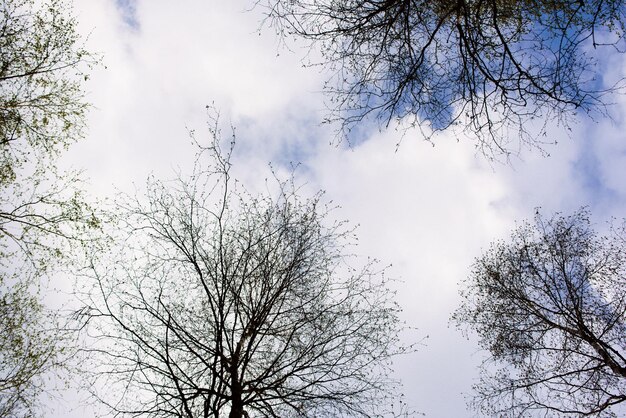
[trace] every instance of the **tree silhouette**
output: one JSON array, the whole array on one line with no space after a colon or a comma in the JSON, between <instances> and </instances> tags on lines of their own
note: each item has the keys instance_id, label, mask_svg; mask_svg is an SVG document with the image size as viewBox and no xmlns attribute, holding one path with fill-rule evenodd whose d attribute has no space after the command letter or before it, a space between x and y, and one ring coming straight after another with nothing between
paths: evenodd
<instances>
[{"instance_id":1,"label":"tree silhouette","mask_svg":"<svg viewBox=\"0 0 626 418\"><path fill-rule=\"evenodd\" d=\"M72 251L89 238L89 233L100 224L82 194L80 173L57 168L57 158L64 149L82 136L86 104L83 100L82 85L88 65L95 61L93 56L81 48L69 4L61 0L38 2L30 0L0 0L0 336L0 416L36 416L40 405L40 395L48 389L52 374L66 367L69 333L61 328L62 321L58 312L48 310L40 299L48 277L54 269L70 264Z\"/></svg>"},{"instance_id":2,"label":"tree silhouette","mask_svg":"<svg viewBox=\"0 0 626 418\"><path fill-rule=\"evenodd\" d=\"M117 413L137 416L240 417L381 416L402 404L394 382L388 376L391 359L404 350L398 346L398 309L387 288L383 273L372 260L355 269L349 265L344 242L352 234L343 222L327 223L328 208L321 203L321 193L304 200L291 180L267 184L276 191L254 196L231 178L230 152L221 152L216 129L214 146L204 150L214 157L208 170L198 165L191 180L164 183L153 179L148 183L146 198L124 198L119 202L120 246L115 253L93 261L89 276L95 286L85 297L90 338L97 342L89 349L98 361L94 367L94 388L108 388L96 395Z\"/></svg>"},{"instance_id":3,"label":"tree silhouette","mask_svg":"<svg viewBox=\"0 0 626 418\"><path fill-rule=\"evenodd\" d=\"M588 211L583 209L568 217L557 215L547 220L538 215L534 225L525 224L515 231L508 243L498 243L477 260L462 293L464 301L453 317L458 325L467 327L478 334L482 346L492 355L483 365L481 382L476 386L475 407L492 416L616 416L612 407L626 401L626 233L624 228L614 228L609 236L599 236L591 229Z\"/></svg>"},{"instance_id":4,"label":"tree silhouette","mask_svg":"<svg viewBox=\"0 0 626 418\"><path fill-rule=\"evenodd\" d=\"M603 87L596 61L602 54L624 50L624 4L620 1L590 0L463 0L459 1L421 0L256 0L257 4L264 5L271 25L287 39L293 36L307 39L322 50L322 63L334 72L326 87L330 97L331 120L340 120L346 133L371 116L386 125L395 120L403 119L420 128L427 139L432 132L457 127L475 139L477 148L488 157L496 157L516 151L521 146L542 146L547 121L557 120L565 124L577 112L604 112L605 95L617 86ZM540 123L536 130L528 128L533 120Z\"/></svg>"}]
</instances>

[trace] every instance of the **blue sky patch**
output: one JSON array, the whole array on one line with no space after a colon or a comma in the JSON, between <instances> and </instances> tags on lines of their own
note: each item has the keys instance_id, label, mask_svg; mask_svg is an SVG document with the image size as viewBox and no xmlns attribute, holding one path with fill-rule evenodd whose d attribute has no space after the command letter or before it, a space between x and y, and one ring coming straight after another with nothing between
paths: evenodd
<instances>
[{"instance_id":1,"label":"blue sky patch","mask_svg":"<svg viewBox=\"0 0 626 418\"><path fill-rule=\"evenodd\" d=\"M139 30L140 25L137 17L136 8L136 0L115 0L116 7L126 25L134 30Z\"/></svg>"}]
</instances>

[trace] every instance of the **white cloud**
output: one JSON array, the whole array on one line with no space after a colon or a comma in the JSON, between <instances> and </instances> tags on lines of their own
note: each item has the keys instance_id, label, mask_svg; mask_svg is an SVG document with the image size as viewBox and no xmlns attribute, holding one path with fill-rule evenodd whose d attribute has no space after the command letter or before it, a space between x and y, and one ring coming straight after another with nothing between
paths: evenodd
<instances>
[{"instance_id":1,"label":"white cloud","mask_svg":"<svg viewBox=\"0 0 626 418\"><path fill-rule=\"evenodd\" d=\"M163 0L137 1L134 13L138 28L128 27L113 0L93 0L77 3L82 32L90 34L89 47L103 54L106 67L95 70L88 87L92 104L89 138L72 149L67 159L86 168L96 193L110 193L112 183L127 191L132 181L142 183L149 171L168 178L176 165L188 165L194 154L185 130L192 127L202 137L207 118L203 107L214 102L226 122L232 121L238 130L237 172L244 182L256 184L268 175L267 162L272 159L278 165L300 160L304 166L298 171L310 189L321 188L342 208L337 215L359 224L360 252L393 264L389 274L402 280L398 295L408 323L418 328L418 336L430 335L425 348L399 361L398 374L405 381L405 392L415 407L433 418L467 416L461 392L469 391L479 357L475 341L466 341L456 330L448 328L448 318L458 302L457 283L464 278L473 259L495 239L506 237L516 221L533 216L535 206L542 206L546 212L574 209L586 203L603 215L623 215L626 203L624 122L579 126L571 139L562 134L558 146L547 148L552 155L549 159L530 152L511 166L486 164L469 142L440 135L434 147L407 132L397 153L394 149L400 134L392 130L375 134L355 148L329 146L333 132L319 125L323 100L320 94L323 76L315 69L301 67L301 50L291 53L277 48L278 43L271 31L256 32L261 17L257 11L246 12L250 1L197 0L174 3ZM588 172L582 162L591 157L594 173ZM591 174L599 183L590 182Z\"/></svg>"},{"instance_id":2,"label":"white cloud","mask_svg":"<svg viewBox=\"0 0 626 418\"><path fill-rule=\"evenodd\" d=\"M405 137L399 151L395 152L396 132L374 136L354 150L328 148L323 150L313 163L316 183L327 190L328 196L342 206L341 215L360 225L358 232L360 243L359 252L375 256L392 265L389 274L402 280L398 285L398 301L404 309L404 318L410 326L419 328L414 338L429 337L417 353L398 360L398 371L405 384L405 394L413 406L433 417L463 416L466 412L461 392L469 391L476 361L472 354L475 348L458 333L448 327L448 318L458 302L457 284L465 275L478 249L508 228L505 208L498 206L506 193L504 182L476 158L471 147L448 138L440 138L435 148L410 134Z\"/></svg>"}]
</instances>

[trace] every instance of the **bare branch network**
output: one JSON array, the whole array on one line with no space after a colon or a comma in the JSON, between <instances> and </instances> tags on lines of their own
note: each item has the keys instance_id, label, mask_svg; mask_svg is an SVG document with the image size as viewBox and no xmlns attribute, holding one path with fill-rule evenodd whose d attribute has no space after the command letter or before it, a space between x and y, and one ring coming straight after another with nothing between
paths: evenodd
<instances>
[{"instance_id":1,"label":"bare branch network","mask_svg":"<svg viewBox=\"0 0 626 418\"><path fill-rule=\"evenodd\" d=\"M488 157L510 154L520 147L541 147L547 123L555 120L565 124L578 112L604 113L606 94L618 89L618 85L604 86L596 61L600 55L624 50L625 3L614 0L467 0L453 1L431 0L256 0L265 7L270 24L284 37L302 37L321 49L323 56L321 63L334 72L326 87L330 97L331 119L340 121L346 134L361 123L373 118L387 127L393 120L403 120L420 128L427 139L435 132L457 127L475 139L478 150ZM528 125L537 125L534 131Z\"/></svg>"},{"instance_id":2,"label":"bare branch network","mask_svg":"<svg viewBox=\"0 0 626 418\"><path fill-rule=\"evenodd\" d=\"M487 349L492 357L483 365L481 382L476 386L475 407L490 416L539 416L543 417L586 416L617 417L614 407L626 401L626 232L623 227L613 229L609 236L599 236L592 230L587 213L584 209L568 217L557 215L547 220L538 215L535 225L525 224L515 231L510 241L496 244L476 262L472 275L465 283L464 304L454 315L454 321L477 332L483 348Z\"/></svg>"},{"instance_id":3,"label":"bare branch network","mask_svg":"<svg viewBox=\"0 0 626 418\"><path fill-rule=\"evenodd\" d=\"M122 223L121 246L115 253L94 261L88 276L95 286L85 298L89 306L88 323L92 341L91 354L95 354L94 388L108 388L97 395L118 415L161 417L305 417L320 416L353 417L398 415L404 408L396 383L389 377L391 360L405 350L398 343L399 322L398 309L386 284L384 273L372 260L357 268L350 267L344 246L352 233L342 222L327 225L328 208L322 204L320 193L307 200L299 197L292 181L277 182L278 193L254 196L248 193L230 177L230 152L222 153L216 145L204 151L213 153L212 169L198 169L190 180L167 183L151 180L145 198L124 198L117 208Z\"/></svg>"}]
</instances>

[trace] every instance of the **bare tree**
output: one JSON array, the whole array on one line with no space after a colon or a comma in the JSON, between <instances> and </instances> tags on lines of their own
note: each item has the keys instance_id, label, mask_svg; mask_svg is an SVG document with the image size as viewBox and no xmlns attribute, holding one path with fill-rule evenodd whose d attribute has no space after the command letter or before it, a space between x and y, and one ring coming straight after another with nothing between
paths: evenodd
<instances>
[{"instance_id":1,"label":"bare tree","mask_svg":"<svg viewBox=\"0 0 626 418\"><path fill-rule=\"evenodd\" d=\"M88 275L96 284L86 297L91 355L95 355L94 388L105 388L96 395L119 415L163 417L244 417L379 416L401 406L401 397L396 391L396 384L389 376L391 359L404 350L398 346L398 309L387 287L383 272L372 260L355 269L349 265L344 246L352 232L342 223L327 223L328 208L321 202L321 194L303 200L291 181L268 183L268 193L252 196L231 178L230 152L222 153L216 144L205 151L213 155L211 170L196 170L191 180L168 183L149 180L146 198L124 198L119 204L120 246L116 252L94 261Z\"/></svg>"},{"instance_id":2,"label":"bare tree","mask_svg":"<svg viewBox=\"0 0 626 418\"><path fill-rule=\"evenodd\" d=\"M529 122L558 120L563 123L578 112L604 112L605 95L616 86L603 88L596 60L603 54L623 50L625 6L622 1L606 0L466 0L454 1L432 0L255 0L265 6L270 24L285 37L303 37L319 47L323 55L322 63L335 73L326 86L330 96L331 120L340 120L346 133L370 116L387 126L393 120L405 119L420 127L426 138L430 138L430 130L441 131L458 126L475 139L478 150L490 157L508 154L520 146L541 146L545 126L540 123L537 130L528 130Z\"/></svg>"},{"instance_id":3,"label":"bare tree","mask_svg":"<svg viewBox=\"0 0 626 418\"><path fill-rule=\"evenodd\" d=\"M535 225L525 224L514 232L510 242L495 244L488 252L478 259L462 293L464 301L453 317L457 324L467 326L478 334L482 347L488 350L491 356L483 365L481 382L476 386L475 407L490 416L615 416L615 407L626 400L626 230L614 227L610 235L598 236L591 228L588 212L583 209L568 217L557 215L547 221L538 214Z\"/></svg>"}]
</instances>

